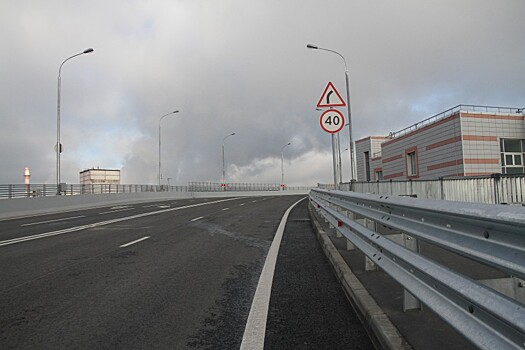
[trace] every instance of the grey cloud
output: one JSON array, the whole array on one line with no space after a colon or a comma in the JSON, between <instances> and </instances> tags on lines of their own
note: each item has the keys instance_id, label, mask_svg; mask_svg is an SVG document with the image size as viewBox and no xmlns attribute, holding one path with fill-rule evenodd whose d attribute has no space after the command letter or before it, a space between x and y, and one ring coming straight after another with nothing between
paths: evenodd
<instances>
[{"instance_id":1,"label":"grey cloud","mask_svg":"<svg viewBox=\"0 0 525 350\"><path fill-rule=\"evenodd\" d=\"M221 138L234 131L238 134L227 141L228 172L235 181L278 182L280 173L280 148L293 139L285 154L288 184L306 185L331 181L330 137L320 129L315 104L327 82L331 80L344 95L344 66L337 55L305 49L308 42L339 51L346 57L350 75L354 138L384 134L404 127L460 103L523 107L525 86L524 2L509 0L496 3L489 1L309 1L147 1L80 2L78 1L10 2L0 14L0 35L5 49L0 57L1 183L21 183L24 166L31 166L34 182L54 183L56 128L56 90L58 65L67 57L88 47L95 47L95 53L73 59L63 67L62 141L64 145L62 178L69 183L78 182L78 171L93 166L121 168L124 183L156 183L158 167L158 119L164 114L179 108L180 113L162 121L164 177L179 185L195 180L221 180ZM347 129L340 134L343 145L349 144Z\"/></svg>"}]
</instances>

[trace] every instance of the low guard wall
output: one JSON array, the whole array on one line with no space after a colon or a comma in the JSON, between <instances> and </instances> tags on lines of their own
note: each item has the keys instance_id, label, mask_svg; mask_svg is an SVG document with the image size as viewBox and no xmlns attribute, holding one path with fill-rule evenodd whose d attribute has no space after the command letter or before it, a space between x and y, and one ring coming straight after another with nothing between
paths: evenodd
<instances>
[{"instance_id":1,"label":"low guard wall","mask_svg":"<svg viewBox=\"0 0 525 350\"><path fill-rule=\"evenodd\" d=\"M126 193L104 194L93 194L66 196L52 196L28 198L17 198L0 200L0 220L64 212L101 207L146 202L193 198L212 198L235 197L269 196L290 195L307 195L309 190L290 190L286 191L227 192L148 192Z\"/></svg>"}]
</instances>

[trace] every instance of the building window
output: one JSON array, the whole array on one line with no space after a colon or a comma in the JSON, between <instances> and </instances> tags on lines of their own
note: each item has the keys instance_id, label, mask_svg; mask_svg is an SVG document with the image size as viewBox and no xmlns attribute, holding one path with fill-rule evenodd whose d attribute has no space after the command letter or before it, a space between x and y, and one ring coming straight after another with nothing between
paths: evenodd
<instances>
[{"instance_id":1,"label":"building window","mask_svg":"<svg viewBox=\"0 0 525 350\"><path fill-rule=\"evenodd\" d=\"M411 178L420 176L419 175L418 169L417 148L413 147L407 150L406 151L406 163L407 177Z\"/></svg>"},{"instance_id":2,"label":"building window","mask_svg":"<svg viewBox=\"0 0 525 350\"><path fill-rule=\"evenodd\" d=\"M365 165L365 175L366 181L370 181L370 154L367 150L365 153L364 151Z\"/></svg>"},{"instance_id":3,"label":"building window","mask_svg":"<svg viewBox=\"0 0 525 350\"><path fill-rule=\"evenodd\" d=\"M525 140L521 139L501 139L500 142L502 174L521 174L525 173L525 166L524 162L525 154Z\"/></svg>"},{"instance_id":4,"label":"building window","mask_svg":"<svg viewBox=\"0 0 525 350\"><path fill-rule=\"evenodd\" d=\"M375 173L375 177L376 181L384 180L383 179L383 174L382 170L376 170Z\"/></svg>"}]
</instances>

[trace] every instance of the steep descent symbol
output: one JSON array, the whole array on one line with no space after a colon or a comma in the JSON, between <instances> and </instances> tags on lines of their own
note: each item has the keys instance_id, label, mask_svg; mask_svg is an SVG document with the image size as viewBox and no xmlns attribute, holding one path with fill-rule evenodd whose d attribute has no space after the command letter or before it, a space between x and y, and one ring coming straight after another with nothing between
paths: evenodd
<instances>
[{"instance_id":1,"label":"steep descent symbol","mask_svg":"<svg viewBox=\"0 0 525 350\"><path fill-rule=\"evenodd\" d=\"M322 95L317 104L317 108L328 107L339 107L346 106L345 102L333 84L329 82L326 87Z\"/></svg>"}]
</instances>

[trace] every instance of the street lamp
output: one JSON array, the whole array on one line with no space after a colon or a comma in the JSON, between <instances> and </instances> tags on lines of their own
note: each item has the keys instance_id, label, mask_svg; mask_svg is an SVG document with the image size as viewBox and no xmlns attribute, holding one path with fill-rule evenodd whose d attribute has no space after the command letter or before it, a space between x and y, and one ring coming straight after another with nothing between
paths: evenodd
<instances>
[{"instance_id":1,"label":"street lamp","mask_svg":"<svg viewBox=\"0 0 525 350\"><path fill-rule=\"evenodd\" d=\"M284 167L283 154L284 148L291 145L291 143L289 142L281 148L281 171L282 169L281 186L284 191L285 184L284 186Z\"/></svg>"},{"instance_id":2,"label":"street lamp","mask_svg":"<svg viewBox=\"0 0 525 350\"><path fill-rule=\"evenodd\" d=\"M341 57L344 63L345 67L346 96L347 100L347 110L348 118L349 134L350 154L351 176L352 181L355 177L355 162L354 158L355 158L354 152L352 132L351 113L351 109L349 89L349 74L345 58L339 52L329 49L319 47L315 45L309 44L308 43L307 48L317 50L321 50L330 52L335 54Z\"/></svg>"},{"instance_id":3,"label":"street lamp","mask_svg":"<svg viewBox=\"0 0 525 350\"><path fill-rule=\"evenodd\" d=\"M61 88L61 69L65 62L75 57L85 54L93 52L95 50L92 48L88 48L82 52L69 57L62 62L59 68L58 76L57 101L57 140L55 148L56 152L56 175L57 191L57 195L61 195L60 186L60 154L62 151L62 146L60 142L60 110Z\"/></svg>"},{"instance_id":4,"label":"street lamp","mask_svg":"<svg viewBox=\"0 0 525 350\"><path fill-rule=\"evenodd\" d=\"M236 133L234 132L230 134L223 138L222 149L222 182L221 184L224 188L225 186L225 164L225 140L230 137L236 135Z\"/></svg>"},{"instance_id":5,"label":"street lamp","mask_svg":"<svg viewBox=\"0 0 525 350\"><path fill-rule=\"evenodd\" d=\"M180 111L176 110L175 111L168 113L159 118L158 129L159 149L159 173L158 177L159 181L159 186L163 185L162 184L161 162L161 122L163 118L169 115L171 115L179 112Z\"/></svg>"}]
</instances>

